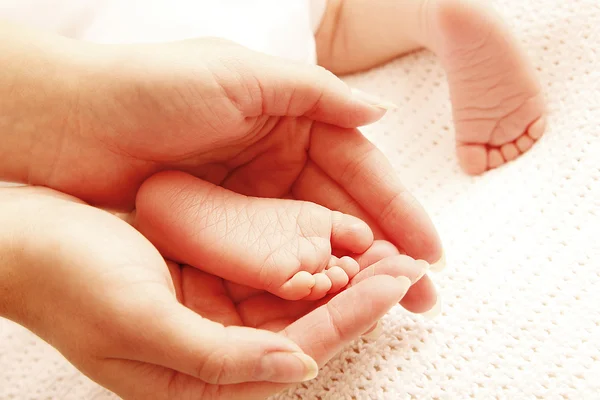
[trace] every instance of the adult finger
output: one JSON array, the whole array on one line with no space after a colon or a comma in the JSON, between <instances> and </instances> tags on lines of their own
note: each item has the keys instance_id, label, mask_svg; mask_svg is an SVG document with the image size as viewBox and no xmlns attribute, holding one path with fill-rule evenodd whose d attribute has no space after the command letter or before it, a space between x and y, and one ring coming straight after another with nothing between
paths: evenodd
<instances>
[{"instance_id":1,"label":"adult finger","mask_svg":"<svg viewBox=\"0 0 600 400\"><path fill-rule=\"evenodd\" d=\"M357 283L359 279L363 279L366 277L381 274L387 274L395 277L405 275L405 271L401 270L398 264L388 261L368 271L369 267L387 258L393 258L399 254L398 250L392 243L382 240L377 240L373 244L366 252L355 257L362 271L360 276L356 275L350 284ZM428 275L424 275L423 277L413 284L407 293L399 303L409 311L415 313L424 313L431 310L436 304L439 298L436 288Z\"/></svg>"},{"instance_id":2,"label":"adult finger","mask_svg":"<svg viewBox=\"0 0 600 400\"><path fill-rule=\"evenodd\" d=\"M380 119L392 105L357 91L353 91L339 78L325 69L319 66L295 62L246 49L240 46L229 45L220 59L225 68L212 71L223 91L231 97L246 117L258 117L264 115L297 117L304 116L311 119L343 127L357 127L372 123ZM240 93L240 82L244 83L244 91Z\"/></svg>"},{"instance_id":3,"label":"adult finger","mask_svg":"<svg viewBox=\"0 0 600 400\"><path fill-rule=\"evenodd\" d=\"M413 313L420 314L426 313L431 311L439 305L438 301L441 301L436 288L429 276L425 275L411 287L411 289L400 303L404 308Z\"/></svg>"},{"instance_id":4,"label":"adult finger","mask_svg":"<svg viewBox=\"0 0 600 400\"><path fill-rule=\"evenodd\" d=\"M388 276L380 276L370 278L339 294L330 301L287 327L282 333L297 343L322 366L334 355L350 342L358 337L386 313L406 292L410 283L406 278L395 279ZM263 382L243 383L223 386L209 385L189 375L175 373L163 367L124 360L104 360L94 373L100 377L99 382L125 398L153 398L159 400L177 398L190 398L244 400L263 399L286 388L286 384ZM320 340L314 341L316 335Z\"/></svg>"},{"instance_id":5,"label":"adult finger","mask_svg":"<svg viewBox=\"0 0 600 400\"><path fill-rule=\"evenodd\" d=\"M425 274L429 267L429 264L422 260L415 260L408 256L404 255L396 255L394 256L387 257L371 265L357 274L350 282L348 287L351 287L371 277L379 275L386 275L396 277L405 276L411 281L411 285L413 285L425 276Z\"/></svg>"},{"instance_id":6,"label":"adult finger","mask_svg":"<svg viewBox=\"0 0 600 400\"><path fill-rule=\"evenodd\" d=\"M236 325L241 326L245 325L240 318L238 311L228 294L222 279L214 275L209 274L197 268L188 266L181 267L183 304L188 308L207 319L226 326Z\"/></svg>"},{"instance_id":7,"label":"adult finger","mask_svg":"<svg viewBox=\"0 0 600 400\"><path fill-rule=\"evenodd\" d=\"M345 346L365 332L382 317L404 296L410 285L409 279L404 277L395 279L389 276L376 276L362 282L351 288L340 293L327 303L304 316L286 328L282 333L289 338L293 340L322 366ZM286 385L251 383L245 384L225 386L221 388L220 394L225 398L234 400L239 399L262 399L285 388Z\"/></svg>"},{"instance_id":8,"label":"adult finger","mask_svg":"<svg viewBox=\"0 0 600 400\"><path fill-rule=\"evenodd\" d=\"M354 256L354 258L358 263L361 271L373 264L388 257L399 255L400 253L395 245L385 240L375 240L369 249L362 254Z\"/></svg>"},{"instance_id":9,"label":"adult finger","mask_svg":"<svg viewBox=\"0 0 600 400\"><path fill-rule=\"evenodd\" d=\"M124 341L120 344L112 358L124 358L166 367L200 379L208 383L223 384L257 381L286 382L299 382L316 376L316 365L312 359L304 354L294 342L279 334L257 329L233 326L226 327L202 317L178 302L174 297L153 296L153 305L148 307L138 304L138 313L128 313L134 316L130 318L129 324L132 328L124 333Z\"/></svg>"},{"instance_id":10,"label":"adult finger","mask_svg":"<svg viewBox=\"0 0 600 400\"><path fill-rule=\"evenodd\" d=\"M384 316L406 293L410 285L410 280L405 277L394 278L390 276L377 276L360 283L348 290L342 292L325 304L297 321L281 332L295 342L321 365L325 363L344 346L361 335L375 322ZM321 340L315 341L313 336L306 333L307 327L311 327L312 333L317 334Z\"/></svg>"},{"instance_id":11,"label":"adult finger","mask_svg":"<svg viewBox=\"0 0 600 400\"><path fill-rule=\"evenodd\" d=\"M294 197L299 200L314 202L332 210L336 210L348 214L353 215L367 223L371 228L376 239L381 239L385 236L378 225L370 215L343 189L332 179L319 168L314 162L309 159L306 163L301 173L297 178L292 186L291 191Z\"/></svg>"},{"instance_id":12,"label":"adult finger","mask_svg":"<svg viewBox=\"0 0 600 400\"><path fill-rule=\"evenodd\" d=\"M419 203L401 184L395 172L383 154L356 129L343 129L324 124L315 124L311 138L310 157L325 173L340 185L374 220L386 235L388 239L412 257L434 263L442 259L442 249L439 237L428 215Z\"/></svg>"}]
</instances>

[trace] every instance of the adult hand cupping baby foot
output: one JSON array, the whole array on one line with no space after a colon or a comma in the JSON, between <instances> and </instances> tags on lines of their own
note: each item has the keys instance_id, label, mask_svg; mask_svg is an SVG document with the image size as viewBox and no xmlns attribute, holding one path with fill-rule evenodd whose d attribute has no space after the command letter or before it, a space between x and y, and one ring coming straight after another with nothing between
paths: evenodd
<instances>
[{"instance_id":1,"label":"adult hand cupping baby foot","mask_svg":"<svg viewBox=\"0 0 600 400\"><path fill-rule=\"evenodd\" d=\"M315 372L316 366L308 357L295 357L301 350L295 343L276 334L251 329L227 328L202 318L177 302L173 283L163 258L146 239L123 221L108 213L83 204L76 200L47 189L14 188L2 190L2 219L8 227L15 227L13 232L3 232L3 238L12 242L13 253L19 261L3 283L10 294L8 303L17 306L7 309L6 316L27 327L51 343L84 372L96 377L111 363L119 364L118 360L160 365L212 383L230 383L269 380L277 382L296 382ZM308 362L304 367L300 360Z\"/></svg>"},{"instance_id":2,"label":"adult hand cupping baby foot","mask_svg":"<svg viewBox=\"0 0 600 400\"><path fill-rule=\"evenodd\" d=\"M1 42L2 54L12 60L0 76L0 88L22 87L18 97L0 93L0 106L14 121L29 121L16 127L7 126L8 144L0 149L0 179L43 185L78 197L94 205L128 210L132 208L136 192L144 180L156 172L166 169L182 170L239 193L259 197L288 197L311 201L331 209L354 215L367 222L378 238L385 238L412 257L434 263L441 259L442 251L438 236L427 214L401 184L384 156L355 127L377 121L386 111L376 103L353 95L346 85L333 75L319 67L297 64L254 52L227 41L204 39L152 45L101 46L4 27L6 37L20 38ZM432 286L419 285L410 290L418 298L431 294ZM27 75L23 75L21 65L28 65Z\"/></svg>"},{"instance_id":3,"label":"adult hand cupping baby foot","mask_svg":"<svg viewBox=\"0 0 600 400\"><path fill-rule=\"evenodd\" d=\"M420 266L407 258L395 263L394 269L401 277L396 279L388 275L380 275L358 280L349 288L334 297L315 302L299 301L287 301L268 293L241 286L218 278L193 267L172 268L174 281L180 283L182 297L197 298L204 301L191 302L187 305L200 314L224 324L244 323L249 326L276 331L293 340L322 366L345 346L367 330L401 298L410 284L420 273ZM285 389L286 385L267 383L252 383L215 387L208 387L184 375L178 375L177 387L183 388L177 395L183 397L200 392L206 394L208 398L216 398L248 400L261 399ZM375 271L386 260L382 260L364 271L368 275L377 275Z\"/></svg>"},{"instance_id":4,"label":"adult hand cupping baby foot","mask_svg":"<svg viewBox=\"0 0 600 400\"><path fill-rule=\"evenodd\" d=\"M283 389L286 385L272 382L297 382L316 376L315 359L321 367L342 347L364 332L406 294L410 283L409 279L380 276L356 284L318 308L315 302L285 302L265 293L254 293L250 298L247 290L225 283L216 277L192 268L182 268L172 263L168 265L150 243L134 229L113 215L84 204L76 199L47 189L35 188L0 189L0 214L4 223L0 235L0 259L6 261L0 271L2 298L0 314L22 324L49 342L89 377L127 399L151 398L156 399L202 398L245 399L262 398ZM408 260L398 267L407 275L415 275L414 265ZM282 333L274 333L257 328L270 329Z\"/></svg>"},{"instance_id":5,"label":"adult hand cupping baby foot","mask_svg":"<svg viewBox=\"0 0 600 400\"><path fill-rule=\"evenodd\" d=\"M262 54L224 40L202 39L151 45L95 45L50 35L18 31L13 36L28 39L2 43L2 53L20 61L8 65L0 83L9 88L21 83L25 89L5 107L18 120L28 120L8 142L11 154L27 154L31 157L7 158L14 165L2 172L5 179L43 185L75 196L93 205L131 210L140 184L155 172L166 169L182 170L235 191L262 197L281 197L291 192L299 198L313 199L331 209L351 208L356 213L368 214L370 220L397 245L415 257L437 262L442 253L437 235L427 215L400 183L382 153L354 128L380 120L386 111L375 102L358 97L339 79L321 67L299 64ZM29 66L26 83L15 82L26 62ZM48 49L40 55L39 47Z\"/></svg>"},{"instance_id":6,"label":"adult hand cupping baby foot","mask_svg":"<svg viewBox=\"0 0 600 400\"><path fill-rule=\"evenodd\" d=\"M426 213L401 185L383 155L354 128L381 118L385 110L353 96L341 81L320 68L293 64L256 53L232 44L208 40L144 46L95 46L50 36L19 32L0 44L3 56L11 59L0 76L0 91L17 87L19 96L0 92L0 107L10 118L2 120L7 145L0 148L0 178L47 186L80 197L95 205L129 210L140 184L153 173L166 169L182 170L235 191L259 197L287 197L308 200L367 220L377 237L385 237L412 256L434 262L442 256L438 237ZM179 345L200 340L206 321L188 318L189 310L174 301L159 254L133 229L123 233L114 223L102 218L104 233L89 240L90 224L76 231L72 248L82 252L63 266L81 265L109 271L86 280L80 275L72 283L57 269L49 279L40 281L39 292L29 296L31 307L9 316L44 336L91 377L121 393L133 393L141 387L134 378L147 369L163 385L180 372L199 376L198 357L214 363L239 356L249 369L228 381L262 379L256 353L243 353L260 345L228 347L232 356L211 358L206 346L190 355L191 344L184 349L169 345L175 336ZM401 296L407 281L398 282L391 277L377 277L380 285L357 284L334 299L369 298L369 310L362 310L361 324L355 324L355 306L350 305L328 343L326 354L367 330ZM107 303L104 283L126 271L135 271L129 284L109 286L116 301ZM111 359L133 361L95 364L98 357L80 359L80 351L102 354L105 349ZM83 299L91 300L95 315L80 311ZM313 314L329 323L331 307ZM134 243L146 243L147 251L129 253ZM310 319L307 325L295 325L299 336L311 327ZM122 370L122 387L109 379ZM22 291L12 290L17 304L23 304ZM341 339L334 334L341 329L348 335ZM288 375L272 380L299 380ZM46 267L51 260L29 264ZM52 310L65 310L61 320ZM27 279L48 276L38 272ZM73 338L84 337L86 346ZM12 126L10 121L28 121ZM414 293L422 279L408 293ZM247 335L248 341L259 332ZM328 358L317 354L318 361ZM386 285L394 290L381 290Z\"/></svg>"}]
</instances>

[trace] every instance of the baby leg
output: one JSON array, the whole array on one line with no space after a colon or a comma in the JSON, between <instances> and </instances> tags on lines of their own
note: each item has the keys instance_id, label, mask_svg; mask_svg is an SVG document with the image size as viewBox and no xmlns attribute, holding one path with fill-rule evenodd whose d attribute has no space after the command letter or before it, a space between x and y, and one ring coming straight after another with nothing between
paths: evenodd
<instances>
[{"instance_id":1,"label":"baby leg","mask_svg":"<svg viewBox=\"0 0 600 400\"><path fill-rule=\"evenodd\" d=\"M468 0L328 0L328 7L316 36L318 60L321 65L337 74L349 73L369 68L421 47L426 47L438 56L447 74L456 133L458 159L464 170L472 174L478 174L514 159L527 150L542 136L545 126L545 109L540 86L523 50L500 18L490 9Z\"/></svg>"},{"instance_id":2,"label":"baby leg","mask_svg":"<svg viewBox=\"0 0 600 400\"><path fill-rule=\"evenodd\" d=\"M228 280L267 291L286 299L316 299L343 288L359 270L358 263L349 257L336 258L332 253L362 254L373 242L373 235L367 224L352 216L332 211L312 203L299 201L246 197L180 172L165 172L153 176L142 185L136 200L135 226L157 247L166 258L194 266Z\"/></svg>"}]
</instances>

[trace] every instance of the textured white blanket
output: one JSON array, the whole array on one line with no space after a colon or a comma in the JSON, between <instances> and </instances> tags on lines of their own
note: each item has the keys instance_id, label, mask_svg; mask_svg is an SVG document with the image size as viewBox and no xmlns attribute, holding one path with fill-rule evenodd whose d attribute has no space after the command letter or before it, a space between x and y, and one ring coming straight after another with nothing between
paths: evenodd
<instances>
[{"instance_id":1,"label":"textured white blanket","mask_svg":"<svg viewBox=\"0 0 600 400\"><path fill-rule=\"evenodd\" d=\"M498 5L523 39L539 71L549 101L550 117L548 133L531 151L517 161L475 179L460 173L453 152L452 128L444 74L434 57L426 52L416 54L348 80L352 85L399 103L401 107L365 131L388 155L407 186L419 197L431 213L443 236L449 265L443 273L433 276L444 298L443 314L433 321L410 315L397 306L384 320L384 334L375 342L358 341L324 367L319 378L276 397L282 399L600 399L600 3L596 0L507 0ZM0 399L111 399L115 398L82 376L55 351L22 328L0 320Z\"/></svg>"}]
</instances>

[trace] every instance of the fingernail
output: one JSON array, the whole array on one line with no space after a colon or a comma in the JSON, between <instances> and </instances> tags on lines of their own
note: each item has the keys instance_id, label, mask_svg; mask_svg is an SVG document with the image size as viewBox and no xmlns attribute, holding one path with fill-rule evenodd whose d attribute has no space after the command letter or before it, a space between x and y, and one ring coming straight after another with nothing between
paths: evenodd
<instances>
[{"instance_id":1,"label":"fingernail","mask_svg":"<svg viewBox=\"0 0 600 400\"><path fill-rule=\"evenodd\" d=\"M283 383L294 383L307 381L315 378L318 374L318 365L311 357L301 352L274 352L265 355L261 361L261 372L258 378L260 380Z\"/></svg>"},{"instance_id":2,"label":"fingernail","mask_svg":"<svg viewBox=\"0 0 600 400\"><path fill-rule=\"evenodd\" d=\"M353 96L361 101L373 106L386 110L393 110L399 108L396 104L380 98L374 95L369 94L357 89L352 88L352 92Z\"/></svg>"},{"instance_id":3,"label":"fingernail","mask_svg":"<svg viewBox=\"0 0 600 400\"><path fill-rule=\"evenodd\" d=\"M412 282L412 284L413 284L419 281L426 273L429 270L431 266L429 263L424 260L415 260L416 264L420 267L421 272L419 274Z\"/></svg>"},{"instance_id":4,"label":"fingernail","mask_svg":"<svg viewBox=\"0 0 600 400\"><path fill-rule=\"evenodd\" d=\"M436 272L441 272L446 266L446 261L445 254L443 251L441 258L436 262L432 264L431 263L430 269L431 271Z\"/></svg>"},{"instance_id":5,"label":"fingernail","mask_svg":"<svg viewBox=\"0 0 600 400\"><path fill-rule=\"evenodd\" d=\"M305 372L302 381L306 381L311 380L317 377L318 373L318 366L315 360L307 355L303 353L297 352L298 353L292 353L293 357L294 356L304 364L304 368Z\"/></svg>"},{"instance_id":6,"label":"fingernail","mask_svg":"<svg viewBox=\"0 0 600 400\"><path fill-rule=\"evenodd\" d=\"M380 337L383 330L383 326L379 320L374 326L374 327L361 336L368 340L374 340Z\"/></svg>"},{"instance_id":7,"label":"fingernail","mask_svg":"<svg viewBox=\"0 0 600 400\"><path fill-rule=\"evenodd\" d=\"M409 287L410 287L412 283L411 283L410 279L404 276L400 276L396 278L397 281L402 284L402 286L406 288L407 291Z\"/></svg>"},{"instance_id":8,"label":"fingernail","mask_svg":"<svg viewBox=\"0 0 600 400\"><path fill-rule=\"evenodd\" d=\"M442 302L440 294L438 292L436 302L432 309L422 314L422 315L428 319L432 319L440 315L442 311Z\"/></svg>"}]
</instances>

